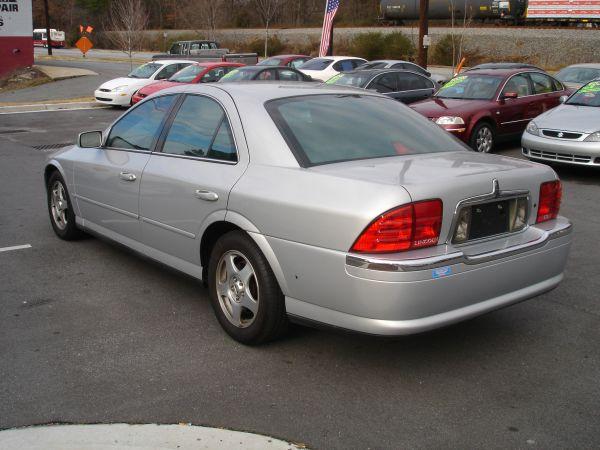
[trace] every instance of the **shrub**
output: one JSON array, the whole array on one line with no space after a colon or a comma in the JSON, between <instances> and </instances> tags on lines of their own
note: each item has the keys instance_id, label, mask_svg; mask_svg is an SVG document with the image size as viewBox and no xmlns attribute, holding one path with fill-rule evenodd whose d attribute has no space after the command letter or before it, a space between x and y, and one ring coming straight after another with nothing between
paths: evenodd
<instances>
[{"instance_id":1,"label":"shrub","mask_svg":"<svg viewBox=\"0 0 600 450\"><path fill-rule=\"evenodd\" d=\"M453 65L453 37L451 34L447 34L438 39L433 48L429 58L431 63L440 65L451 66Z\"/></svg>"},{"instance_id":2,"label":"shrub","mask_svg":"<svg viewBox=\"0 0 600 450\"><path fill-rule=\"evenodd\" d=\"M391 59L400 59L409 60L413 58L415 53L415 48L411 40L406 36L400 32L394 32L386 35L384 39L384 47L385 57Z\"/></svg>"},{"instance_id":3,"label":"shrub","mask_svg":"<svg viewBox=\"0 0 600 450\"><path fill-rule=\"evenodd\" d=\"M268 56L276 55L281 53L285 46L279 38L275 35L268 38ZM264 50L265 42L264 38L257 38L247 43L247 47L243 51L248 51L256 53L260 56L264 56Z\"/></svg>"}]
</instances>

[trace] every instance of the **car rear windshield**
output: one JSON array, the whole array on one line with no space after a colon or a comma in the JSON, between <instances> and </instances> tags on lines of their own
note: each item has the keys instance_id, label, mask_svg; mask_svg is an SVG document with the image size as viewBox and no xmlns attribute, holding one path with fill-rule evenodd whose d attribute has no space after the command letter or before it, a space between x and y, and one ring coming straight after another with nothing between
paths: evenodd
<instances>
[{"instance_id":1,"label":"car rear windshield","mask_svg":"<svg viewBox=\"0 0 600 450\"><path fill-rule=\"evenodd\" d=\"M470 75L460 75L454 78L443 85L437 93L435 97L443 98L477 100L488 100L493 98L498 88L503 80L503 77L498 76L469 74Z\"/></svg>"},{"instance_id":2,"label":"car rear windshield","mask_svg":"<svg viewBox=\"0 0 600 450\"><path fill-rule=\"evenodd\" d=\"M393 99L357 94L321 94L278 99L267 102L266 108L294 154L300 165L304 167L330 163L375 158L466 150L465 146L438 126Z\"/></svg>"},{"instance_id":3,"label":"car rear windshield","mask_svg":"<svg viewBox=\"0 0 600 450\"><path fill-rule=\"evenodd\" d=\"M369 72L364 73L341 73L332 77L325 82L328 84L357 87L364 87L368 81L372 78L372 74Z\"/></svg>"},{"instance_id":4,"label":"car rear windshield","mask_svg":"<svg viewBox=\"0 0 600 450\"><path fill-rule=\"evenodd\" d=\"M276 58L268 58L258 63L257 65L264 66L279 66L282 64L283 60L284 59Z\"/></svg>"},{"instance_id":5,"label":"car rear windshield","mask_svg":"<svg viewBox=\"0 0 600 450\"><path fill-rule=\"evenodd\" d=\"M141 78L146 79L151 77L158 69L162 67L162 65L157 63L147 63L137 68L130 73L127 77L137 78Z\"/></svg>"},{"instance_id":6,"label":"car rear windshield","mask_svg":"<svg viewBox=\"0 0 600 450\"><path fill-rule=\"evenodd\" d=\"M205 67L200 66L196 65L190 65L176 73L168 80L170 81L184 83L189 83L193 81L199 74L205 70Z\"/></svg>"},{"instance_id":7,"label":"car rear windshield","mask_svg":"<svg viewBox=\"0 0 600 450\"><path fill-rule=\"evenodd\" d=\"M319 71L324 70L334 61L326 58L316 58L311 60L310 60L303 64L300 68L302 70L312 70Z\"/></svg>"},{"instance_id":8,"label":"car rear windshield","mask_svg":"<svg viewBox=\"0 0 600 450\"><path fill-rule=\"evenodd\" d=\"M567 100L566 104L570 105L581 106L600 107L600 81L592 81L586 85L581 88Z\"/></svg>"}]
</instances>

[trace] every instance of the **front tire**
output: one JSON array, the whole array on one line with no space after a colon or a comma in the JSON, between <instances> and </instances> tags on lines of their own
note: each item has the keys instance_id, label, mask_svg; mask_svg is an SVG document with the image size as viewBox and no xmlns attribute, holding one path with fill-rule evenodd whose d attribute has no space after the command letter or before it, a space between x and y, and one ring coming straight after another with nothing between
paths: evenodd
<instances>
[{"instance_id":1,"label":"front tire","mask_svg":"<svg viewBox=\"0 0 600 450\"><path fill-rule=\"evenodd\" d=\"M209 294L214 311L221 326L232 338L241 343L249 345L261 344L275 339L283 334L287 327L284 296L266 259L254 241L242 230L227 233L218 240L213 248L209 262L208 278Z\"/></svg>"},{"instance_id":2,"label":"front tire","mask_svg":"<svg viewBox=\"0 0 600 450\"><path fill-rule=\"evenodd\" d=\"M47 202L51 225L56 235L63 240L74 240L80 238L85 234L77 228L71 200L64 180L58 171L54 171L49 178L47 186Z\"/></svg>"},{"instance_id":3,"label":"front tire","mask_svg":"<svg viewBox=\"0 0 600 450\"><path fill-rule=\"evenodd\" d=\"M476 151L482 153L489 153L493 150L495 143L495 133L493 127L489 123L485 122L479 122L475 127L472 133L470 141L470 146Z\"/></svg>"}]
</instances>

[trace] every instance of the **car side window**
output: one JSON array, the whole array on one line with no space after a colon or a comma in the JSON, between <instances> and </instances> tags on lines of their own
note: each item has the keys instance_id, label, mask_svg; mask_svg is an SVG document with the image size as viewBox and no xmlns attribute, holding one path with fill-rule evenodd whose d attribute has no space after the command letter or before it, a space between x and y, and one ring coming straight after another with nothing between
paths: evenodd
<instances>
[{"instance_id":1,"label":"car side window","mask_svg":"<svg viewBox=\"0 0 600 450\"><path fill-rule=\"evenodd\" d=\"M530 77L532 81L534 86L534 90L535 94L549 93L554 91L554 85L551 78L545 74L539 73L530 73Z\"/></svg>"},{"instance_id":2,"label":"car side window","mask_svg":"<svg viewBox=\"0 0 600 450\"><path fill-rule=\"evenodd\" d=\"M355 60L351 60L350 62L353 68L354 69L355 69L364 63L364 61L356 59Z\"/></svg>"},{"instance_id":3,"label":"car side window","mask_svg":"<svg viewBox=\"0 0 600 450\"><path fill-rule=\"evenodd\" d=\"M373 81L369 87L369 89L373 89L380 93L389 93L398 91L397 85L396 83L396 79L393 73L389 73L387 74L383 74L379 76Z\"/></svg>"},{"instance_id":4,"label":"car side window","mask_svg":"<svg viewBox=\"0 0 600 450\"><path fill-rule=\"evenodd\" d=\"M216 160L236 161L237 157L230 126L223 108L215 101L207 97L191 95L186 98L175 116L164 143L162 152L168 154L218 159Z\"/></svg>"},{"instance_id":5,"label":"car side window","mask_svg":"<svg viewBox=\"0 0 600 450\"><path fill-rule=\"evenodd\" d=\"M512 77L507 83L504 88L502 92L503 95L507 93L517 93L518 97L522 97L527 96L532 94L532 93L529 81L526 75L520 74Z\"/></svg>"},{"instance_id":6,"label":"car side window","mask_svg":"<svg viewBox=\"0 0 600 450\"><path fill-rule=\"evenodd\" d=\"M308 59L302 58L303 59L298 59L294 60L289 63L289 66L296 69L305 63Z\"/></svg>"},{"instance_id":7,"label":"car side window","mask_svg":"<svg viewBox=\"0 0 600 450\"><path fill-rule=\"evenodd\" d=\"M179 69L179 64L171 64L166 66L156 75L155 79L158 80L168 79L169 78L176 73Z\"/></svg>"},{"instance_id":8,"label":"car side window","mask_svg":"<svg viewBox=\"0 0 600 450\"><path fill-rule=\"evenodd\" d=\"M276 80L276 74L274 70L273 69L269 69L261 72L257 75L255 79L258 80Z\"/></svg>"},{"instance_id":9,"label":"car side window","mask_svg":"<svg viewBox=\"0 0 600 450\"><path fill-rule=\"evenodd\" d=\"M337 62L333 65L333 69L339 72L344 72L353 70L355 66L353 65L353 61L351 60L342 60Z\"/></svg>"},{"instance_id":10,"label":"car side window","mask_svg":"<svg viewBox=\"0 0 600 450\"><path fill-rule=\"evenodd\" d=\"M150 151L154 141L158 136L162 127L162 123L169 111L176 97L173 95L167 95L148 100L137 107L133 109L120 119L111 129L106 143L106 147L125 149Z\"/></svg>"},{"instance_id":11,"label":"car side window","mask_svg":"<svg viewBox=\"0 0 600 450\"><path fill-rule=\"evenodd\" d=\"M279 79L282 81L301 81L301 77L295 72L291 70L281 69L283 70L279 70Z\"/></svg>"},{"instance_id":12,"label":"car side window","mask_svg":"<svg viewBox=\"0 0 600 450\"><path fill-rule=\"evenodd\" d=\"M220 80L226 73L226 72L225 68L221 67L219 67L211 70L202 76L201 82L205 83L208 82L216 82Z\"/></svg>"},{"instance_id":13,"label":"car side window","mask_svg":"<svg viewBox=\"0 0 600 450\"><path fill-rule=\"evenodd\" d=\"M399 73L395 75L397 75L399 79L398 83L399 85L399 91L407 91L425 89L433 89L434 87L432 82L428 79L413 73Z\"/></svg>"}]
</instances>

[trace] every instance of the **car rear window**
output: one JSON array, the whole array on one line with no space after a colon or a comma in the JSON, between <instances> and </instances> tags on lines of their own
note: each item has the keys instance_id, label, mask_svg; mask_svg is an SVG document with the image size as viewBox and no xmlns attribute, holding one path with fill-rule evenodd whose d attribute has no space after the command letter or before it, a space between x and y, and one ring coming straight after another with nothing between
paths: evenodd
<instances>
[{"instance_id":1,"label":"car rear window","mask_svg":"<svg viewBox=\"0 0 600 450\"><path fill-rule=\"evenodd\" d=\"M324 58L316 58L311 60L310 60L303 64L299 69L306 70L313 70L317 71L324 70L333 62L333 60Z\"/></svg>"},{"instance_id":2,"label":"car rear window","mask_svg":"<svg viewBox=\"0 0 600 450\"><path fill-rule=\"evenodd\" d=\"M322 94L279 99L271 101L264 105L302 167L331 163L364 159L465 150L464 146L453 137L439 127L393 99L357 94Z\"/></svg>"},{"instance_id":3,"label":"car rear window","mask_svg":"<svg viewBox=\"0 0 600 450\"><path fill-rule=\"evenodd\" d=\"M257 65L266 66L279 66L282 64L283 60L284 59L276 58L268 58L258 63Z\"/></svg>"},{"instance_id":4,"label":"car rear window","mask_svg":"<svg viewBox=\"0 0 600 450\"><path fill-rule=\"evenodd\" d=\"M175 73L169 80L169 81L185 83L189 83L193 81L201 72L205 70L205 67L200 66L196 65L191 65Z\"/></svg>"}]
</instances>

